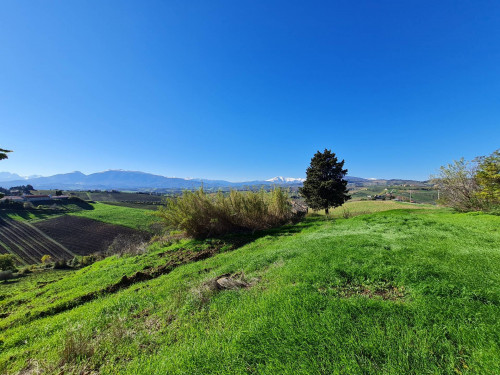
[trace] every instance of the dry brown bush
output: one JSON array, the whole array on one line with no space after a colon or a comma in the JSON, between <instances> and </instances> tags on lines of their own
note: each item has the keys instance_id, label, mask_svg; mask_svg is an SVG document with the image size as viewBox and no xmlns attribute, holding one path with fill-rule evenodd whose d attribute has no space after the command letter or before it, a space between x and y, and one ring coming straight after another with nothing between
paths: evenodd
<instances>
[{"instance_id":1,"label":"dry brown bush","mask_svg":"<svg viewBox=\"0 0 500 375\"><path fill-rule=\"evenodd\" d=\"M157 214L164 222L168 229L178 229L183 231L189 236L197 238L203 238L237 232L261 230L278 226L290 221L298 214L292 210L291 202L286 191L279 187L270 192L261 191L257 192L251 192L231 191L228 195L221 192L214 194L208 194L202 189L194 192L185 191L182 196L174 198L168 198L164 206L160 208Z\"/></svg>"}]
</instances>

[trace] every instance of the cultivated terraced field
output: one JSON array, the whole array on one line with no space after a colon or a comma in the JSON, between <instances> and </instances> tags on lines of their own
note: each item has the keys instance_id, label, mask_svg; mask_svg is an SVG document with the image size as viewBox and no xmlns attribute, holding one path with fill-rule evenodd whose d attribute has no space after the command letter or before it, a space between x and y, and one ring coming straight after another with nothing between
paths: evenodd
<instances>
[{"instance_id":1,"label":"cultivated terraced field","mask_svg":"<svg viewBox=\"0 0 500 375\"><path fill-rule=\"evenodd\" d=\"M47 235L31 224L6 218L0 218L0 253L9 253L14 254L19 261L24 264L29 264L38 263L43 255L49 255L55 259L69 259L75 256L73 252Z\"/></svg>"},{"instance_id":2,"label":"cultivated terraced field","mask_svg":"<svg viewBox=\"0 0 500 375\"><path fill-rule=\"evenodd\" d=\"M124 226L110 224L82 217L68 215L35 223L34 226L44 233L63 245L72 252L78 255L86 255L101 251L105 251L115 238L119 235L133 236L138 235L146 236L143 232Z\"/></svg>"}]
</instances>

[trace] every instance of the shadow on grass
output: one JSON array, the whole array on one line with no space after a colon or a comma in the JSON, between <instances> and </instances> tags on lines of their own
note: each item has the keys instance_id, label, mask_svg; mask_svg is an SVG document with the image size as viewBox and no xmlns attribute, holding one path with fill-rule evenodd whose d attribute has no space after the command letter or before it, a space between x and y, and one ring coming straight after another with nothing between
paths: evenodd
<instances>
[{"instance_id":1,"label":"shadow on grass","mask_svg":"<svg viewBox=\"0 0 500 375\"><path fill-rule=\"evenodd\" d=\"M326 221L334 220L333 218L329 218L322 215L315 216L308 216L293 224L288 224L278 227L260 231L253 232L244 232L198 240L192 239L194 247L204 248L208 245L216 248L222 252L235 250L259 239L265 237L278 239L282 237L295 235L314 227L320 226Z\"/></svg>"},{"instance_id":2,"label":"shadow on grass","mask_svg":"<svg viewBox=\"0 0 500 375\"><path fill-rule=\"evenodd\" d=\"M45 220L57 215L73 212L87 210L94 210L95 208L89 203L77 198L71 198L63 201L43 201L37 202L36 207L24 207L22 203L4 204L0 205L0 217L4 217L10 214L16 215L25 220L35 219L38 220Z\"/></svg>"},{"instance_id":3,"label":"shadow on grass","mask_svg":"<svg viewBox=\"0 0 500 375\"><path fill-rule=\"evenodd\" d=\"M20 280L18 280L26 275L19 276L17 275L10 279L4 280L1 283L0 281L0 285L4 285L8 284L9 285L19 283Z\"/></svg>"}]
</instances>

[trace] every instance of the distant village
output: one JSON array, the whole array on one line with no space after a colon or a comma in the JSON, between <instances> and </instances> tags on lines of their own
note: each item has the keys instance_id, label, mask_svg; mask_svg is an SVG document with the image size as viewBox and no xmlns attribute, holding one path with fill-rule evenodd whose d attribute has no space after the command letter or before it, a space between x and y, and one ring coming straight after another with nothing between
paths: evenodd
<instances>
[{"instance_id":1,"label":"distant village","mask_svg":"<svg viewBox=\"0 0 500 375\"><path fill-rule=\"evenodd\" d=\"M22 203L26 202L37 203L43 201L47 202L48 201L58 201L65 200L70 198L70 196L64 195L28 195L24 194L21 196L6 196L0 199L0 202L6 202L4 201L14 202L18 202Z\"/></svg>"},{"instance_id":2,"label":"distant village","mask_svg":"<svg viewBox=\"0 0 500 375\"><path fill-rule=\"evenodd\" d=\"M62 194L62 191L57 190L55 195L50 194L48 195L37 195L30 193L35 189L30 185L22 186L18 186L7 189L0 188L0 194L4 196L0 199L0 203L8 203L13 202L24 203L28 202L33 203L37 203L41 202L46 203L55 202L68 199L70 198L70 196Z\"/></svg>"}]
</instances>

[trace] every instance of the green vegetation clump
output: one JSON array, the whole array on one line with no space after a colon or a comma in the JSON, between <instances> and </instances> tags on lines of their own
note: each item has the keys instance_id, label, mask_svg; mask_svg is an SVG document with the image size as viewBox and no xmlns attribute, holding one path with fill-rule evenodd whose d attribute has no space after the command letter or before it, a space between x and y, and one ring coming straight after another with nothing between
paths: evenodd
<instances>
[{"instance_id":1,"label":"green vegetation clump","mask_svg":"<svg viewBox=\"0 0 500 375\"><path fill-rule=\"evenodd\" d=\"M11 254L0 254L0 270L5 271L10 270L14 270L16 269L15 264L15 257Z\"/></svg>"},{"instance_id":2,"label":"green vegetation clump","mask_svg":"<svg viewBox=\"0 0 500 375\"><path fill-rule=\"evenodd\" d=\"M49 255L43 255L41 258L41 260L42 264L46 264L52 262L52 257Z\"/></svg>"},{"instance_id":3,"label":"green vegetation clump","mask_svg":"<svg viewBox=\"0 0 500 375\"><path fill-rule=\"evenodd\" d=\"M184 191L181 197L167 198L164 206L159 209L157 214L164 222L168 229L176 229L184 231L187 235L196 238L203 238L222 235L234 232L263 230L278 226L290 221L293 217L292 207L286 191L278 187L269 192L262 191L256 192L244 192L232 190L226 195L221 192L214 194L208 194L201 188L197 191Z\"/></svg>"}]
</instances>

